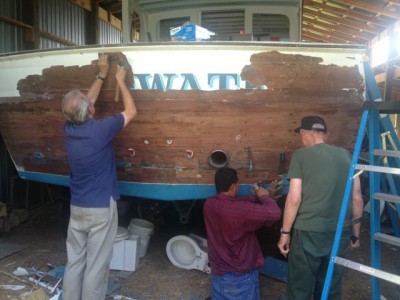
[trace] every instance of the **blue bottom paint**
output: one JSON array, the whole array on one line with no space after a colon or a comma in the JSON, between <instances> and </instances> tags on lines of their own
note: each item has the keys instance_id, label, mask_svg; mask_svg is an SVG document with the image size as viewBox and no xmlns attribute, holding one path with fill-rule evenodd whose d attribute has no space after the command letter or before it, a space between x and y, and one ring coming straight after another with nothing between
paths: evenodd
<instances>
[{"instance_id":1,"label":"blue bottom paint","mask_svg":"<svg viewBox=\"0 0 400 300\"><path fill-rule=\"evenodd\" d=\"M215 195L216 191L214 184L172 184L150 183L143 183L119 181L119 188L121 195L156 200L172 201L185 200L193 200L206 199ZM50 184L65 186L69 186L69 176L33 172L19 171L19 176L23 179ZM251 194L251 184L240 185L238 196L242 196Z\"/></svg>"}]
</instances>

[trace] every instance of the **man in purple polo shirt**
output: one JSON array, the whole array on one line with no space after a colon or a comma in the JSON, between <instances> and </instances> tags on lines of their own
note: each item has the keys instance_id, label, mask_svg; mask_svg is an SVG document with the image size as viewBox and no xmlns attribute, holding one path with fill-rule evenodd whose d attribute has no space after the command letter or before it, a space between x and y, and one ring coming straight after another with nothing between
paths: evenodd
<instances>
[{"instance_id":1,"label":"man in purple polo shirt","mask_svg":"<svg viewBox=\"0 0 400 300\"><path fill-rule=\"evenodd\" d=\"M99 72L97 76L86 95L77 90L69 91L62 100L62 110L67 121L64 127L64 139L70 171L71 211L66 245L68 258L63 281L63 300L96 300L105 299L107 288L110 261L112 256L112 249L118 225L118 219L116 202L119 198L114 155L112 141L116 134L124 128L137 114L136 108L130 92L125 82L126 70L121 66L117 66L116 78L124 104L124 111L113 116L97 120L93 119L95 111L94 106L100 92L103 82L109 71L109 65L107 55L102 54L98 61Z\"/></svg>"},{"instance_id":2,"label":"man in purple polo shirt","mask_svg":"<svg viewBox=\"0 0 400 300\"><path fill-rule=\"evenodd\" d=\"M209 263L211 268L212 288L212 300L228 299L245 300L259 300L258 268L263 265L264 259L255 232L262 227L270 226L280 219L281 211L273 197L277 186L273 185L268 189L258 187L254 196L236 197L239 188L237 172L230 168L218 169L215 175L215 184L218 194L205 202L204 209L204 216L207 233Z\"/></svg>"}]
</instances>

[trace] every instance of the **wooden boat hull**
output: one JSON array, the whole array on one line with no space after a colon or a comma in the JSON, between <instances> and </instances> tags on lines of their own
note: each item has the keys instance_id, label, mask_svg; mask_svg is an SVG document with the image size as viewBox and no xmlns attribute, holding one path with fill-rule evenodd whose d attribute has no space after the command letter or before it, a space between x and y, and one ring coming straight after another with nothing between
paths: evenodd
<instances>
[{"instance_id":1,"label":"wooden boat hull","mask_svg":"<svg viewBox=\"0 0 400 300\"><path fill-rule=\"evenodd\" d=\"M64 119L60 109L61 99L71 89L87 90L97 74L96 61L100 52L112 54L110 74L105 81L96 106L96 116L101 117L120 112L123 107L122 101L115 102L115 71L118 61L123 60L132 67L134 75L129 78L139 115L116 138L114 143L120 189L123 195L159 200L184 200L203 199L215 194L214 175L217 168L226 164L238 170L242 193L248 193L251 183L271 180L287 169L292 152L301 146L299 136L293 132L304 115L321 115L326 119L330 133L329 142L352 150L355 141L365 89L362 56L364 49L356 47L297 44L213 43L170 43L166 44L137 44L117 46L76 48L0 56L0 67L4 75L0 83L0 131L20 176L25 179L67 186L69 172L63 141L63 129Z\"/></svg>"}]
</instances>

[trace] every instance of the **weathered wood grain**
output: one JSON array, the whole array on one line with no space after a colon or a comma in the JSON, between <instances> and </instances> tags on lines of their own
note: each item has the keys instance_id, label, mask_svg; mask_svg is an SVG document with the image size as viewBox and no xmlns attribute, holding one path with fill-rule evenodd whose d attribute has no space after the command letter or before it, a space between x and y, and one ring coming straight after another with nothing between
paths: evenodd
<instances>
[{"instance_id":1,"label":"weathered wood grain","mask_svg":"<svg viewBox=\"0 0 400 300\"><path fill-rule=\"evenodd\" d=\"M209 164L209 156L213 150L219 149L226 153L230 166L239 170L241 182L252 183L255 178L272 179L278 174L280 153L286 153L285 167L287 169L292 152L301 146L299 136L293 132L304 115L320 115L326 120L330 134L329 142L351 150L355 142L360 116L364 88L362 78L357 69L332 65L321 65L318 58L267 52L251 56L251 64L243 68L242 77L256 87L266 85L268 89L253 89L206 91L197 90L183 91L132 90L139 114L116 138L114 143L119 180L155 183L213 183L215 168ZM17 165L26 170L68 175L68 168L63 142L63 129L64 119L60 107L63 95L72 89L88 90L97 72L96 61L87 66L77 67L54 66L43 70L43 74L33 74L21 80L18 86L21 96L2 100L0 107L0 130L10 152ZM116 62L113 62L96 106L96 116L100 118L123 110L123 102L114 102ZM185 158L186 150L193 151L193 158ZM132 148L136 155L131 156Z\"/></svg>"}]
</instances>

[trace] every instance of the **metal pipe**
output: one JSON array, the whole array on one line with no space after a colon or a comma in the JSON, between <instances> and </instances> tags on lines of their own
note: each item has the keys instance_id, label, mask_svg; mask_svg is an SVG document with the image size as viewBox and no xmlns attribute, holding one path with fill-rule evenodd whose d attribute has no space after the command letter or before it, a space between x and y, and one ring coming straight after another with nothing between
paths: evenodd
<instances>
[{"instance_id":1,"label":"metal pipe","mask_svg":"<svg viewBox=\"0 0 400 300\"><path fill-rule=\"evenodd\" d=\"M209 157L209 161L210 165L218 169L221 168L225 167L228 163L228 158L224 151L222 150L214 150Z\"/></svg>"}]
</instances>

